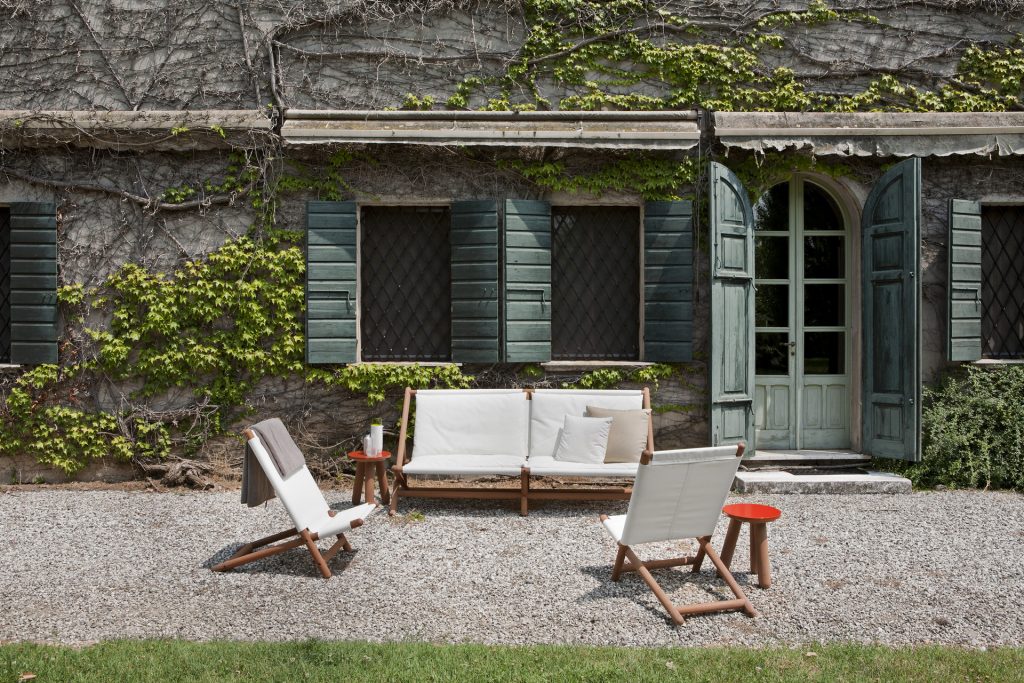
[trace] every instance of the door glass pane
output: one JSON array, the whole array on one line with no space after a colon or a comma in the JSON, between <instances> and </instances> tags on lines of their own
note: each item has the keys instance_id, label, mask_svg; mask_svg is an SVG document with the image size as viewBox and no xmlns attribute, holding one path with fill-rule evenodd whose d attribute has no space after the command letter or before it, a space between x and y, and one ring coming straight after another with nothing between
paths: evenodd
<instances>
[{"instance_id":1,"label":"door glass pane","mask_svg":"<svg viewBox=\"0 0 1024 683\"><path fill-rule=\"evenodd\" d=\"M755 373L759 375L787 375L789 371L789 350L787 333L760 332L756 334L755 351Z\"/></svg>"},{"instance_id":2,"label":"door glass pane","mask_svg":"<svg viewBox=\"0 0 1024 683\"><path fill-rule=\"evenodd\" d=\"M757 286L755 298L755 325L759 327L789 327L789 285L766 285L762 284Z\"/></svg>"},{"instance_id":3,"label":"door glass pane","mask_svg":"<svg viewBox=\"0 0 1024 683\"><path fill-rule=\"evenodd\" d=\"M804 374L841 374L845 372L844 338L845 332L806 332L804 336Z\"/></svg>"},{"instance_id":4,"label":"door glass pane","mask_svg":"<svg viewBox=\"0 0 1024 683\"><path fill-rule=\"evenodd\" d=\"M840 236L805 236L804 241L804 268L805 276L810 278L845 277L844 238Z\"/></svg>"},{"instance_id":5,"label":"door glass pane","mask_svg":"<svg viewBox=\"0 0 1024 683\"><path fill-rule=\"evenodd\" d=\"M843 229L842 217L837 204L833 198L821 188L807 181L804 185L804 230L834 230L839 231Z\"/></svg>"},{"instance_id":6,"label":"door glass pane","mask_svg":"<svg viewBox=\"0 0 1024 683\"><path fill-rule=\"evenodd\" d=\"M756 236L755 241L755 274L756 278L773 279L788 279L789 275L789 240L788 236Z\"/></svg>"},{"instance_id":7,"label":"door glass pane","mask_svg":"<svg viewBox=\"0 0 1024 683\"><path fill-rule=\"evenodd\" d=\"M804 286L804 325L809 326L820 326L843 325L845 316L844 284L813 284Z\"/></svg>"},{"instance_id":8,"label":"door glass pane","mask_svg":"<svg viewBox=\"0 0 1024 683\"><path fill-rule=\"evenodd\" d=\"M783 183L775 186L763 194L754 207L755 230L773 230L789 232L789 183Z\"/></svg>"}]
</instances>

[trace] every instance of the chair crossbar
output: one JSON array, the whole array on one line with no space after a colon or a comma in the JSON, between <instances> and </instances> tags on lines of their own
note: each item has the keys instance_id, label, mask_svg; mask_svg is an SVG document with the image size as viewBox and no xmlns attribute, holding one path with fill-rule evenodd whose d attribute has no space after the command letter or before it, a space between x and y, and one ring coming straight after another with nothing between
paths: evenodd
<instances>
[{"instance_id":1,"label":"chair crossbar","mask_svg":"<svg viewBox=\"0 0 1024 683\"><path fill-rule=\"evenodd\" d=\"M723 611L742 610L750 617L754 617L758 614L742 589L712 547L710 535L697 539L700 550L696 556L643 561L639 558L629 545L619 544L615 562L612 572L612 581L618 581L623 572L635 572L640 576L669 614L675 624L682 624L685 616ZM650 569L663 569L678 566L693 565L693 571L699 571L699 564L705 556L714 564L719 576L723 579L734 595L735 599L703 603L677 605L671 600L651 573ZM608 516L602 514L602 520Z\"/></svg>"}]
</instances>

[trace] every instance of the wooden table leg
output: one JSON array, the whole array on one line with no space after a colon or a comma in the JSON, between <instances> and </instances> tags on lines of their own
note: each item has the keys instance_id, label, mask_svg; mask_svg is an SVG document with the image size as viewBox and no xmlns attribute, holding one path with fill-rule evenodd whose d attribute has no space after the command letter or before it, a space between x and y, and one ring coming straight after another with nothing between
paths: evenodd
<instances>
[{"instance_id":1,"label":"wooden table leg","mask_svg":"<svg viewBox=\"0 0 1024 683\"><path fill-rule=\"evenodd\" d=\"M755 575L758 571L758 532L757 530L760 525L755 522L749 522L750 550L750 573Z\"/></svg>"},{"instance_id":2,"label":"wooden table leg","mask_svg":"<svg viewBox=\"0 0 1024 683\"><path fill-rule=\"evenodd\" d=\"M389 490L385 464L382 460L376 463L376 471L378 482L380 489L380 497L382 504L389 505L390 501L390 494Z\"/></svg>"},{"instance_id":3,"label":"wooden table leg","mask_svg":"<svg viewBox=\"0 0 1024 683\"><path fill-rule=\"evenodd\" d=\"M770 587L771 583L771 574L768 547L767 525L762 523L757 525L756 531L757 537L757 564L758 584L760 588L766 589Z\"/></svg>"},{"instance_id":4,"label":"wooden table leg","mask_svg":"<svg viewBox=\"0 0 1024 683\"><path fill-rule=\"evenodd\" d=\"M742 523L738 520L731 518L721 553L720 558L726 568L730 567L731 562Z\"/></svg>"},{"instance_id":5,"label":"wooden table leg","mask_svg":"<svg viewBox=\"0 0 1024 683\"><path fill-rule=\"evenodd\" d=\"M373 463L362 463L365 470L363 486L364 486L365 502L371 504L376 504L375 494L375 490L376 471Z\"/></svg>"},{"instance_id":6,"label":"wooden table leg","mask_svg":"<svg viewBox=\"0 0 1024 683\"><path fill-rule=\"evenodd\" d=\"M365 464L362 462L356 462L356 470L353 484L352 503L354 505L360 505L362 496L364 480L366 475L365 468Z\"/></svg>"}]
</instances>

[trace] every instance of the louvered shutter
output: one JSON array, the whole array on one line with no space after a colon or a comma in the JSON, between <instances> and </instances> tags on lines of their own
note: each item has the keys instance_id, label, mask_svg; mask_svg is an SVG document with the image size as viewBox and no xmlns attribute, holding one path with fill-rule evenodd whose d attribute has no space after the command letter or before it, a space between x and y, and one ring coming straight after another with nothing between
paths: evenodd
<instances>
[{"instance_id":1,"label":"louvered shutter","mask_svg":"<svg viewBox=\"0 0 1024 683\"><path fill-rule=\"evenodd\" d=\"M456 362L474 363L495 363L499 361L498 322L498 206L495 200L479 201L457 201L451 205L451 328L452 360Z\"/></svg>"},{"instance_id":2,"label":"louvered shutter","mask_svg":"<svg viewBox=\"0 0 1024 683\"><path fill-rule=\"evenodd\" d=\"M711 349L710 368L711 390L711 437L713 446L744 442L752 456L754 449L754 268L753 213L747 192L736 175L723 165L714 162L710 165L711 261L712 286L711 297Z\"/></svg>"},{"instance_id":3,"label":"louvered shutter","mask_svg":"<svg viewBox=\"0 0 1024 683\"><path fill-rule=\"evenodd\" d=\"M948 343L949 361L974 361L981 358L981 205L977 202L954 199L950 201L948 248Z\"/></svg>"},{"instance_id":4,"label":"louvered shutter","mask_svg":"<svg viewBox=\"0 0 1024 683\"><path fill-rule=\"evenodd\" d=\"M505 297L505 362L543 362L551 360L551 208L548 202L508 199L505 203L505 275L504 279Z\"/></svg>"},{"instance_id":5,"label":"louvered shutter","mask_svg":"<svg viewBox=\"0 0 1024 683\"><path fill-rule=\"evenodd\" d=\"M693 267L692 202L688 201L646 202L644 221L644 360L659 362L679 362L692 360L693 310Z\"/></svg>"},{"instance_id":6,"label":"louvered shutter","mask_svg":"<svg viewBox=\"0 0 1024 683\"><path fill-rule=\"evenodd\" d=\"M885 173L872 189L865 203L862 219L862 304L864 345L862 390L864 411L862 448L866 454L914 461L920 459L920 269L919 264L921 160L914 157L898 164Z\"/></svg>"},{"instance_id":7,"label":"louvered shutter","mask_svg":"<svg viewBox=\"0 0 1024 683\"><path fill-rule=\"evenodd\" d=\"M13 203L10 207L10 302L11 306L10 357L12 364L29 364L57 363L57 295L56 211L53 203Z\"/></svg>"},{"instance_id":8,"label":"louvered shutter","mask_svg":"<svg viewBox=\"0 0 1024 683\"><path fill-rule=\"evenodd\" d=\"M336 202L315 201L307 203L306 298L306 359L309 364L355 363L357 356L356 316L357 256L357 204L352 201Z\"/></svg>"}]
</instances>

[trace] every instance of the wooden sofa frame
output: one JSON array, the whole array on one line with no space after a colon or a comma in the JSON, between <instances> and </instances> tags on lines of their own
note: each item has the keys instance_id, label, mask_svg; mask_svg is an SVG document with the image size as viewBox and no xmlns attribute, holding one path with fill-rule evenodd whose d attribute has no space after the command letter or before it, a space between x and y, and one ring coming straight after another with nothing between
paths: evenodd
<instances>
[{"instance_id":1,"label":"wooden sofa frame","mask_svg":"<svg viewBox=\"0 0 1024 683\"><path fill-rule=\"evenodd\" d=\"M395 481L392 486L389 514L396 515L399 496L426 498L475 499L494 500L519 500L521 516L528 516L529 500L628 500L632 493L632 486L589 489L546 489L538 490L530 488L530 469L527 465L521 468L519 488L443 487L410 486L403 470L405 463L410 409L415 390L407 386L405 391L395 465L391 466ZM648 420L647 444L644 455L654 452L653 413ZM649 388L643 387L642 392L644 409L651 409ZM532 399L534 389L524 388L528 400Z\"/></svg>"}]
</instances>

